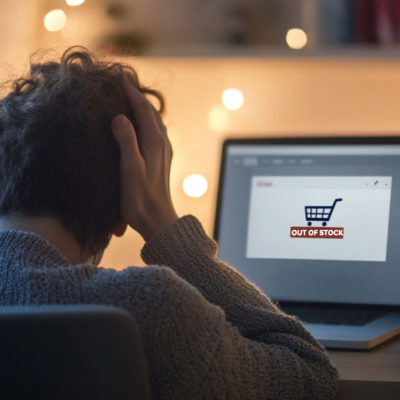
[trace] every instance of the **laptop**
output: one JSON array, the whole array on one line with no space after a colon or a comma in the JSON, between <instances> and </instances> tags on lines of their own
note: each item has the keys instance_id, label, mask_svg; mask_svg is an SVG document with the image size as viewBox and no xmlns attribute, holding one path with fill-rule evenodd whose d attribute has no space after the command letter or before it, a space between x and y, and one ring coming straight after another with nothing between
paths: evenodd
<instances>
[{"instance_id":1,"label":"laptop","mask_svg":"<svg viewBox=\"0 0 400 400\"><path fill-rule=\"evenodd\" d=\"M327 348L366 349L374 347L400 333L400 137L325 137L321 138L308 138L228 139L223 144L214 234L219 246L218 257L236 268L280 306L287 314L297 316L320 343Z\"/></svg>"}]
</instances>

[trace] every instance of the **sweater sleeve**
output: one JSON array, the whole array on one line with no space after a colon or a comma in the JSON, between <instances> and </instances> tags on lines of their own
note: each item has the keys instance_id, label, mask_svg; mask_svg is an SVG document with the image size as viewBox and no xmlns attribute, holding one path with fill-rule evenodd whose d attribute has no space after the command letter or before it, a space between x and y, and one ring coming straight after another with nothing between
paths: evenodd
<instances>
[{"instance_id":1,"label":"sweater sleeve","mask_svg":"<svg viewBox=\"0 0 400 400\"><path fill-rule=\"evenodd\" d=\"M175 340L179 349L172 346L171 352L184 351L187 343L186 355L182 354L183 359L196 354L191 364L205 363L198 390L204 391L204 398L293 399L333 399L338 390L338 374L325 351L300 322L282 312L256 287L234 269L217 258L218 245L206 235L200 223L194 216L188 215L166 227L151 238L141 250L144 263L170 267L163 269L166 281L180 282L178 286L167 282L163 284L166 303L173 303L177 297L184 299L174 306L179 309L180 319L186 321L186 330L190 330L190 326L196 327L191 338L183 336Z\"/></svg>"}]
</instances>

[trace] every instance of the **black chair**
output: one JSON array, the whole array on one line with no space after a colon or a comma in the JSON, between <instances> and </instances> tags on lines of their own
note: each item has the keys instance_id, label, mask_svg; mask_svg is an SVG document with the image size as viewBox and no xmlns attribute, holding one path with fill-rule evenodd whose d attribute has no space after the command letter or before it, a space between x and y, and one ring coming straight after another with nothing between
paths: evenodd
<instances>
[{"instance_id":1,"label":"black chair","mask_svg":"<svg viewBox=\"0 0 400 400\"><path fill-rule=\"evenodd\" d=\"M132 315L123 309L101 306L26 306L22 307L0 307L0 400L119 400L150 399L147 365L138 330Z\"/></svg>"}]
</instances>

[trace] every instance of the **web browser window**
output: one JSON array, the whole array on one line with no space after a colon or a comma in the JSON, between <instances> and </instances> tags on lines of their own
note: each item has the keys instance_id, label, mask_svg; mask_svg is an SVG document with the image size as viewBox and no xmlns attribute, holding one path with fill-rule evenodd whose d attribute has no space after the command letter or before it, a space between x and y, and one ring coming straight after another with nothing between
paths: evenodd
<instances>
[{"instance_id":1,"label":"web browser window","mask_svg":"<svg viewBox=\"0 0 400 400\"><path fill-rule=\"evenodd\" d=\"M379 304L400 305L400 292L398 288L400 280L400 145L258 145L232 144L227 147L223 180L218 235L219 257L236 268L274 300Z\"/></svg>"},{"instance_id":2,"label":"web browser window","mask_svg":"<svg viewBox=\"0 0 400 400\"><path fill-rule=\"evenodd\" d=\"M252 176L246 256L250 258L271 258L372 261L386 261L392 177L295 177Z\"/></svg>"}]
</instances>

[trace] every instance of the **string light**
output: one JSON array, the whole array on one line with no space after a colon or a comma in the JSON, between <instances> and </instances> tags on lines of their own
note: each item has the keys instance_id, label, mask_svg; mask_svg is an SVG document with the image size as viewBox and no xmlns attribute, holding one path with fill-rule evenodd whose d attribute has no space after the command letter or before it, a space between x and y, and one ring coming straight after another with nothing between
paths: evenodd
<instances>
[{"instance_id":1,"label":"string light","mask_svg":"<svg viewBox=\"0 0 400 400\"><path fill-rule=\"evenodd\" d=\"M216 105L210 109L208 116L208 125L211 130L217 132L221 132L226 130L228 125L229 119L229 113L226 109L226 108L221 105Z\"/></svg>"},{"instance_id":2,"label":"string light","mask_svg":"<svg viewBox=\"0 0 400 400\"><path fill-rule=\"evenodd\" d=\"M73 40L84 37L88 30L86 22L84 18L83 19L81 15L73 15L69 17L68 18L68 22L62 30L63 35L67 38Z\"/></svg>"},{"instance_id":3,"label":"string light","mask_svg":"<svg viewBox=\"0 0 400 400\"><path fill-rule=\"evenodd\" d=\"M208 183L205 177L204 176L195 174L196 175L191 175L186 178L185 179L183 183L183 189L186 195L190 197L197 198L203 196L206 192L208 188Z\"/></svg>"},{"instance_id":4,"label":"string light","mask_svg":"<svg viewBox=\"0 0 400 400\"><path fill-rule=\"evenodd\" d=\"M305 47L307 43L307 36L306 34L303 30L295 28L297 29L290 29L287 33L286 37L286 41L289 47L296 50L301 49Z\"/></svg>"},{"instance_id":5,"label":"string light","mask_svg":"<svg viewBox=\"0 0 400 400\"><path fill-rule=\"evenodd\" d=\"M62 29L63 29L67 22L67 17L63 10L54 10L52 11L51 11L45 16L44 20L44 24L47 30L52 31L58 31Z\"/></svg>"},{"instance_id":6,"label":"string light","mask_svg":"<svg viewBox=\"0 0 400 400\"><path fill-rule=\"evenodd\" d=\"M244 100L244 99L243 95L241 91L237 89L228 89L223 92L222 99L223 103L228 110L236 110L242 107Z\"/></svg>"},{"instance_id":7,"label":"string light","mask_svg":"<svg viewBox=\"0 0 400 400\"><path fill-rule=\"evenodd\" d=\"M86 1L84 0L66 0L66 3L70 6L78 6L84 3Z\"/></svg>"}]
</instances>

